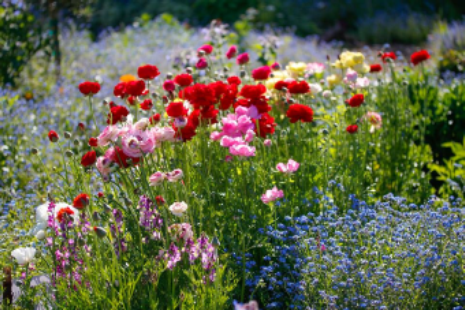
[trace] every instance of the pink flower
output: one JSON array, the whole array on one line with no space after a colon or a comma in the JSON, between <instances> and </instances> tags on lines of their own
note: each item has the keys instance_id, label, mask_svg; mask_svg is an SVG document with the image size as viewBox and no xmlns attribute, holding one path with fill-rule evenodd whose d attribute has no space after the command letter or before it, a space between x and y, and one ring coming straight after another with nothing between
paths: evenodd
<instances>
[{"instance_id":1,"label":"pink flower","mask_svg":"<svg viewBox=\"0 0 465 310\"><path fill-rule=\"evenodd\" d=\"M265 139L263 143L264 143L264 146L269 147L272 145L272 141L269 139Z\"/></svg>"},{"instance_id":2,"label":"pink flower","mask_svg":"<svg viewBox=\"0 0 465 310\"><path fill-rule=\"evenodd\" d=\"M204 69L208 67L208 64L205 58L201 57L203 58L200 58L196 64L196 68L199 69Z\"/></svg>"},{"instance_id":3,"label":"pink flower","mask_svg":"<svg viewBox=\"0 0 465 310\"><path fill-rule=\"evenodd\" d=\"M232 146L245 144L244 139L243 141L242 137L238 137L234 138L229 136L224 136L221 138L220 145L223 147L232 147Z\"/></svg>"},{"instance_id":4,"label":"pink flower","mask_svg":"<svg viewBox=\"0 0 465 310\"><path fill-rule=\"evenodd\" d=\"M151 186L156 186L162 184L166 177L164 173L159 171L155 172L157 173L152 174L149 178L150 187Z\"/></svg>"},{"instance_id":5,"label":"pink flower","mask_svg":"<svg viewBox=\"0 0 465 310\"><path fill-rule=\"evenodd\" d=\"M122 150L127 156L136 158L140 157L145 153L150 153L154 151L155 144L151 136L148 132L135 129L131 129L126 132L122 138Z\"/></svg>"},{"instance_id":6,"label":"pink flower","mask_svg":"<svg viewBox=\"0 0 465 310\"><path fill-rule=\"evenodd\" d=\"M96 165L97 170L101 173L104 179L107 179L111 171L111 169L110 167L112 162L111 159L105 156L101 156L97 158Z\"/></svg>"},{"instance_id":7,"label":"pink flower","mask_svg":"<svg viewBox=\"0 0 465 310\"><path fill-rule=\"evenodd\" d=\"M153 127L151 131L153 138L157 143L165 141L171 141L171 142L175 140L175 130L171 127Z\"/></svg>"},{"instance_id":8,"label":"pink flower","mask_svg":"<svg viewBox=\"0 0 465 310\"><path fill-rule=\"evenodd\" d=\"M147 118L142 118L134 124L133 127L138 130L144 130L149 126L150 122L151 121Z\"/></svg>"},{"instance_id":9,"label":"pink flower","mask_svg":"<svg viewBox=\"0 0 465 310\"><path fill-rule=\"evenodd\" d=\"M248 63L250 59L249 60L249 56L248 53L243 53L239 55L238 55L236 59L237 64L239 65L243 65Z\"/></svg>"},{"instance_id":10,"label":"pink flower","mask_svg":"<svg viewBox=\"0 0 465 310\"><path fill-rule=\"evenodd\" d=\"M261 196L261 199L263 203L267 204L280 198L283 198L284 196L283 192L282 190L278 190L276 186L271 189L272 190L267 190L266 193Z\"/></svg>"},{"instance_id":11,"label":"pink flower","mask_svg":"<svg viewBox=\"0 0 465 310\"><path fill-rule=\"evenodd\" d=\"M118 137L120 131L118 127L111 125L113 126L107 126L97 138L98 142L98 146L106 146L111 142L115 142Z\"/></svg>"},{"instance_id":12,"label":"pink flower","mask_svg":"<svg viewBox=\"0 0 465 310\"><path fill-rule=\"evenodd\" d=\"M204 53L208 55L211 54L213 50L213 46L207 44L202 46L196 51L201 51L206 52Z\"/></svg>"},{"instance_id":13,"label":"pink flower","mask_svg":"<svg viewBox=\"0 0 465 310\"><path fill-rule=\"evenodd\" d=\"M275 70L280 70L281 67L279 63L277 62L274 63L270 66L272 70L277 71Z\"/></svg>"},{"instance_id":14,"label":"pink flower","mask_svg":"<svg viewBox=\"0 0 465 310\"><path fill-rule=\"evenodd\" d=\"M267 80L271 74L271 70L269 66L263 66L252 70L252 78L255 80Z\"/></svg>"},{"instance_id":15,"label":"pink flower","mask_svg":"<svg viewBox=\"0 0 465 310\"><path fill-rule=\"evenodd\" d=\"M180 169L176 169L166 174L166 178L167 178L169 182L175 182L182 179L183 177L183 171Z\"/></svg>"},{"instance_id":16,"label":"pink flower","mask_svg":"<svg viewBox=\"0 0 465 310\"><path fill-rule=\"evenodd\" d=\"M246 142L250 142L254 139L255 135L255 132L254 131L249 129L249 131L248 129L245 135L245 140Z\"/></svg>"},{"instance_id":17,"label":"pink flower","mask_svg":"<svg viewBox=\"0 0 465 310\"><path fill-rule=\"evenodd\" d=\"M321 63L308 63L307 66L306 70L307 74L311 75L316 74L322 73L324 71L325 67L325 65Z\"/></svg>"},{"instance_id":18,"label":"pink flower","mask_svg":"<svg viewBox=\"0 0 465 310\"><path fill-rule=\"evenodd\" d=\"M361 78L357 78L355 85L355 88L358 89L364 88L369 86L370 85L370 81L367 77L363 77Z\"/></svg>"},{"instance_id":19,"label":"pink flower","mask_svg":"<svg viewBox=\"0 0 465 310\"><path fill-rule=\"evenodd\" d=\"M364 120L370 122L371 126L372 125L370 129L370 133L372 133L377 129L381 128L382 126L382 118L380 114L375 112L368 112L361 118Z\"/></svg>"},{"instance_id":20,"label":"pink flower","mask_svg":"<svg viewBox=\"0 0 465 310\"><path fill-rule=\"evenodd\" d=\"M283 173L293 173L299 169L300 164L295 161L291 159L289 159L287 163L287 164L282 163L278 163L276 167L277 170Z\"/></svg>"},{"instance_id":21,"label":"pink flower","mask_svg":"<svg viewBox=\"0 0 465 310\"><path fill-rule=\"evenodd\" d=\"M170 92L174 91L176 87L174 81L170 80L166 80L163 84L163 88L165 91Z\"/></svg>"},{"instance_id":22,"label":"pink flower","mask_svg":"<svg viewBox=\"0 0 465 310\"><path fill-rule=\"evenodd\" d=\"M358 77L358 73L355 71L351 69L348 69L346 74L346 78L343 80L347 83L352 83L356 81Z\"/></svg>"},{"instance_id":23,"label":"pink flower","mask_svg":"<svg viewBox=\"0 0 465 310\"><path fill-rule=\"evenodd\" d=\"M239 156L248 157L255 156L255 147L253 147L243 144L239 144L241 145L234 145L229 148L230 153L235 156Z\"/></svg>"},{"instance_id":24,"label":"pink flower","mask_svg":"<svg viewBox=\"0 0 465 310\"><path fill-rule=\"evenodd\" d=\"M210 135L210 139L214 141L217 141L221 139L223 135L223 133L215 131L213 131Z\"/></svg>"},{"instance_id":25,"label":"pink flower","mask_svg":"<svg viewBox=\"0 0 465 310\"><path fill-rule=\"evenodd\" d=\"M232 46L231 45L226 53L226 55L227 59L231 59L235 57L237 54L237 47L233 45Z\"/></svg>"}]
</instances>

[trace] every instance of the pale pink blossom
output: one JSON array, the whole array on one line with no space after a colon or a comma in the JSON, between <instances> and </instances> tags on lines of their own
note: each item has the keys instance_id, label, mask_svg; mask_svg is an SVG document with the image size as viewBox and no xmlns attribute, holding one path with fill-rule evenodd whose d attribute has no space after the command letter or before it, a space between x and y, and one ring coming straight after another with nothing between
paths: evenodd
<instances>
[{"instance_id":1,"label":"pale pink blossom","mask_svg":"<svg viewBox=\"0 0 465 310\"><path fill-rule=\"evenodd\" d=\"M356 82L356 81L358 77L358 73L355 71L349 68L346 73L346 77L344 78L344 82L347 84Z\"/></svg>"},{"instance_id":2,"label":"pale pink blossom","mask_svg":"<svg viewBox=\"0 0 465 310\"><path fill-rule=\"evenodd\" d=\"M361 78L357 78L355 85L355 88L358 89L365 88L369 86L370 85L370 81L367 77L363 77Z\"/></svg>"},{"instance_id":3,"label":"pale pink blossom","mask_svg":"<svg viewBox=\"0 0 465 310\"><path fill-rule=\"evenodd\" d=\"M309 63L307 64L306 73L309 75L318 74L323 72L325 68L325 65L322 63Z\"/></svg>"},{"instance_id":4,"label":"pale pink blossom","mask_svg":"<svg viewBox=\"0 0 465 310\"><path fill-rule=\"evenodd\" d=\"M248 157L255 156L255 147L248 146L248 145L243 144L241 145L234 145L229 148L229 150L232 155L239 156Z\"/></svg>"},{"instance_id":5,"label":"pale pink blossom","mask_svg":"<svg viewBox=\"0 0 465 310\"><path fill-rule=\"evenodd\" d=\"M155 145L153 138L148 133L148 132L135 129L130 129L122 138L122 149L124 153L128 156L138 158L136 157L140 157L145 153L149 153L153 152Z\"/></svg>"},{"instance_id":6,"label":"pale pink blossom","mask_svg":"<svg viewBox=\"0 0 465 310\"><path fill-rule=\"evenodd\" d=\"M96 165L97 170L101 173L104 179L107 179L111 171L111 169L110 167L112 162L111 159L105 156L101 156L97 158Z\"/></svg>"},{"instance_id":7,"label":"pale pink blossom","mask_svg":"<svg viewBox=\"0 0 465 310\"><path fill-rule=\"evenodd\" d=\"M264 143L264 146L269 147L272 145L272 141L269 139L265 139L263 143Z\"/></svg>"},{"instance_id":8,"label":"pale pink blossom","mask_svg":"<svg viewBox=\"0 0 465 310\"><path fill-rule=\"evenodd\" d=\"M175 130L171 127L156 127L152 128L151 133L153 137L156 142L171 141L171 142L175 140Z\"/></svg>"},{"instance_id":9,"label":"pale pink blossom","mask_svg":"<svg viewBox=\"0 0 465 310\"><path fill-rule=\"evenodd\" d=\"M166 178L167 178L169 182L175 182L181 180L183 177L183 171L180 169L176 169L166 174Z\"/></svg>"},{"instance_id":10,"label":"pale pink blossom","mask_svg":"<svg viewBox=\"0 0 465 310\"><path fill-rule=\"evenodd\" d=\"M154 186L161 185L165 179L166 177L166 176L163 172L157 171L149 177L149 180L150 186Z\"/></svg>"},{"instance_id":11,"label":"pale pink blossom","mask_svg":"<svg viewBox=\"0 0 465 310\"><path fill-rule=\"evenodd\" d=\"M117 139L120 132L120 130L117 126L111 125L112 126L107 126L100 134L97 138L98 144L100 146L106 146L111 142L115 142Z\"/></svg>"},{"instance_id":12,"label":"pale pink blossom","mask_svg":"<svg viewBox=\"0 0 465 310\"><path fill-rule=\"evenodd\" d=\"M368 121L371 125L370 129L370 133L374 133L376 129L380 129L382 126L382 118L380 114L375 112L367 112L366 115L363 116L362 119Z\"/></svg>"},{"instance_id":13,"label":"pale pink blossom","mask_svg":"<svg viewBox=\"0 0 465 310\"><path fill-rule=\"evenodd\" d=\"M267 190L261 197L262 202L266 204L276 200L284 197L283 191L276 188L278 187L274 186L271 190Z\"/></svg>"},{"instance_id":14,"label":"pale pink blossom","mask_svg":"<svg viewBox=\"0 0 465 310\"><path fill-rule=\"evenodd\" d=\"M291 159L289 159L287 163L287 164L282 163L278 163L276 167L277 170L283 173L293 173L298 170L298 169L300 165L299 163Z\"/></svg>"},{"instance_id":15,"label":"pale pink blossom","mask_svg":"<svg viewBox=\"0 0 465 310\"><path fill-rule=\"evenodd\" d=\"M213 131L210 135L210 139L214 141L217 141L221 139L222 138L224 134L221 132Z\"/></svg>"},{"instance_id":16,"label":"pale pink blossom","mask_svg":"<svg viewBox=\"0 0 465 310\"><path fill-rule=\"evenodd\" d=\"M138 130L144 130L149 126L150 122L151 121L147 118L142 118L134 124L133 127L134 128Z\"/></svg>"}]
</instances>

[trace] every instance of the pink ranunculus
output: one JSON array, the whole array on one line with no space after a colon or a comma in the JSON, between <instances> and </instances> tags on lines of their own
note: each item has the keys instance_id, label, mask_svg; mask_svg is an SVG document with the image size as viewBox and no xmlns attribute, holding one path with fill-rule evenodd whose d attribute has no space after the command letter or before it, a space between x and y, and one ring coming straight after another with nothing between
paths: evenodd
<instances>
[{"instance_id":1,"label":"pink ranunculus","mask_svg":"<svg viewBox=\"0 0 465 310\"><path fill-rule=\"evenodd\" d=\"M269 139L265 139L263 143L264 143L264 146L269 147L272 145L272 141Z\"/></svg>"},{"instance_id":2,"label":"pink ranunculus","mask_svg":"<svg viewBox=\"0 0 465 310\"><path fill-rule=\"evenodd\" d=\"M151 121L147 118L142 118L134 124L133 127L134 128L138 130L144 130L149 126L150 122Z\"/></svg>"},{"instance_id":3,"label":"pink ranunculus","mask_svg":"<svg viewBox=\"0 0 465 310\"><path fill-rule=\"evenodd\" d=\"M280 198L283 198L284 196L283 192L282 190L278 190L276 186L274 186L271 190L267 190L261 197L262 202L266 204L267 204Z\"/></svg>"},{"instance_id":4,"label":"pink ranunculus","mask_svg":"<svg viewBox=\"0 0 465 310\"><path fill-rule=\"evenodd\" d=\"M235 57L237 54L237 47L233 45L232 46L231 45L226 53L226 55L227 59L231 59Z\"/></svg>"},{"instance_id":5,"label":"pink ranunculus","mask_svg":"<svg viewBox=\"0 0 465 310\"><path fill-rule=\"evenodd\" d=\"M380 129L382 126L382 118L380 114L375 112L367 112L362 118L363 120L368 121L371 125L370 129L370 133L375 133L373 132L377 129Z\"/></svg>"},{"instance_id":6,"label":"pink ranunculus","mask_svg":"<svg viewBox=\"0 0 465 310\"><path fill-rule=\"evenodd\" d=\"M255 156L255 147L250 146L245 144L241 144L239 145L234 145L229 148L230 153L235 156L249 157L254 156Z\"/></svg>"},{"instance_id":7,"label":"pink ranunculus","mask_svg":"<svg viewBox=\"0 0 465 310\"><path fill-rule=\"evenodd\" d=\"M237 121L237 127L238 131L245 135L248 130L253 130L255 129L255 125L251 118L245 115L243 115L239 117Z\"/></svg>"},{"instance_id":8,"label":"pink ranunculus","mask_svg":"<svg viewBox=\"0 0 465 310\"><path fill-rule=\"evenodd\" d=\"M254 131L249 129L249 131L248 129L245 135L245 140L246 142L250 142L253 141L254 137L255 137L255 133Z\"/></svg>"},{"instance_id":9,"label":"pink ranunculus","mask_svg":"<svg viewBox=\"0 0 465 310\"><path fill-rule=\"evenodd\" d=\"M236 61L238 65L242 65L246 64L250 61L248 53L243 53L239 55L238 55L236 59Z\"/></svg>"},{"instance_id":10,"label":"pink ranunculus","mask_svg":"<svg viewBox=\"0 0 465 310\"><path fill-rule=\"evenodd\" d=\"M263 66L252 70L252 78L255 80L267 80L271 74L271 68L268 66Z\"/></svg>"},{"instance_id":11,"label":"pink ranunculus","mask_svg":"<svg viewBox=\"0 0 465 310\"><path fill-rule=\"evenodd\" d=\"M175 182L181 180L183 177L183 171L180 169L176 169L166 174L166 178L167 178L169 182Z\"/></svg>"},{"instance_id":12,"label":"pink ranunculus","mask_svg":"<svg viewBox=\"0 0 465 310\"><path fill-rule=\"evenodd\" d=\"M213 46L209 45L210 44L206 44L197 49L198 53L200 51L206 52L204 53L208 55L211 54L213 51Z\"/></svg>"},{"instance_id":13,"label":"pink ranunculus","mask_svg":"<svg viewBox=\"0 0 465 310\"><path fill-rule=\"evenodd\" d=\"M101 156L97 158L96 165L97 170L101 173L105 180L106 179L107 179L111 171L111 169L110 167L112 162L110 158L103 156Z\"/></svg>"},{"instance_id":14,"label":"pink ranunculus","mask_svg":"<svg viewBox=\"0 0 465 310\"><path fill-rule=\"evenodd\" d=\"M111 142L112 142L116 141L120 132L119 128L117 126L111 125L112 126L107 126L97 138L98 144L98 146L106 146Z\"/></svg>"},{"instance_id":15,"label":"pink ranunculus","mask_svg":"<svg viewBox=\"0 0 465 310\"><path fill-rule=\"evenodd\" d=\"M367 77L363 77L361 78L357 78L355 85L355 88L358 89L365 88L369 86L370 85L370 81Z\"/></svg>"},{"instance_id":16,"label":"pink ranunculus","mask_svg":"<svg viewBox=\"0 0 465 310\"><path fill-rule=\"evenodd\" d=\"M308 63L307 66L306 71L308 75L318 74L323 72L325 68L325 65L322 63Z\"/></svg>"},{"instance_id":17,"label":"pink ranunculus","mask_svg":"<svg viewBox=\"0 0 465 310\"><path fill-rule=\"evenodd\" d=\"M155 145L154 140L148 132L135 129L130 129L122 138L122 150L127 156L136 158L140 157L145 153L149 153L153 152Z\"/></svg>"},{"instance_id":18,"label":"pink ranunculus","mask_svg":"<svg viewBox=\"0 0 465 310\"><path fill-rule=\"evenodd\" d=\"M346 82L355 83L358 77L358 73L355 71L351 69L348 69L346 74L346 78L344 79Z\"/></svg>"},{"instance_id":19,"label":"pink ranunculus","mask_svg":"<svg viewBox=\"0 0 465 310\"><path fill-rule=\"evenodd\" d=\"M152 128L151 133L153 137L156 142L171 141L171 142L175 140L175 134L176 134L175 130L171 127L156 127Z\"/></svg>"},{"instance_id":20,"label":"pink ranunculus","mask_svg":"<svg viewBox=\"0 0 465 310\"><path fill-rule=\"evenodd\" d=\"M222 123L223 121L223 126L222 131L223 129L223 134L227 136L235 137L239 135L238 126L238 124L236 120L232 120L231 118L223 118Z\"/></svg>"},{"instance_id":21,"label":"pink ranunculus","mask_svg":"<svg viewBox=\"0 0 465 310\"><path fill-rule=\"evenodd\" d=\"M214 131L210 134L210 139L214 141L216 141L220 140L223 136L224 134L222 132Z\"/></svg>"},{"instance_id":22,"label":"pink ranunculus","mask_svg":"<svg viewBox=\"0 0 465 310\"><path fill-rule=\"evenodd\" d=\"M271 67L271 69L275 71L280 70L281 66L278 62L274 62L270 67Z\"/></svg>"},{"instance_id":23,"label":"pink ranunculus","mask_svg":"<svg viewBox=\"0 0 465 310\"><path fill-rule=\"evenodd\" d=\"M149 177L149 180L150 186L156 186L162 184L166 177L166 176L163 172L157 171Z\"/></svg>"},{"instance_id":24,"label":"pink ranunculus","mask_svg":"<svg viewBox=\"0 0 465 310\"><path fill-rule=\"evenodd\" d=\"M163 84L163 89L168 92L171 92L175 90L176 88L174 81L170 80L166 80Z\"/></svg>"},{"instance_id":25,"label":"pink ranunculus","mask_svg":"<svg viewBox=\"0 0 465 310\"><path fill-rule=\"evenodd\" d=\"M243 141L242 137L238 137L234 138L229 136L224 136L221 138L220 145L223 147L232 147L232 146L245 144L244 139Z\"/></svg>"},{"instance_id":26,"label":"pink ranunculus","mask_svg":"<svg viewBox=\"0 0 465 310\"><path fill-rule=\"evenodd\" d=\"M282 163L278 163L276 167L277 170L283 173L292 173L298 170L298 169L300 165L299 163L291 159L289 159L287 163L287 164Z\"/></svg>"},{"instance_id":27,"label":"pink ranunculus","mask_svg":"<svg viewBox=\"0 0 465 310\"><path fill-rule=\"evenodd\" d=\"M200 58L196 64L196 68L201 70L204 69L208 67L208 63L205 58L201 57L203 58Z\"/></svg>"}]
</instances>

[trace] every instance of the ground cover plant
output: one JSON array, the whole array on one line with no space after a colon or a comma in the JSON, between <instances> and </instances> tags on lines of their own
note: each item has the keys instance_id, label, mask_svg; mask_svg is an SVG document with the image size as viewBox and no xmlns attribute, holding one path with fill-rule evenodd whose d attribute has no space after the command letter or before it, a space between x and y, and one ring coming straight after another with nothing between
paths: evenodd
<instances>
[{"instance_id":1,"label":"ground cover plant","mask_svg":"<svg viewBox=\"0 0 465 310\"><path fill-rule=\"evenodd\" d=\"M2 90L2 201L0 262L4 272L3 305L6 309L30 309L37 305L53 309L427 309L461 309L465 304L464 248L463 141L446 143L455 155L443 163L435 159L430 138L437 127L448 133L449 110L453 108L458 118L463 117L464 84L462 79L441 80L429 51L420 48L408 56L388 48L378 52L341 50L340 45L324 46L284 35L260 36L253 31L237 45L234 34L217 21L204 31L186 30L165 16L144 27L128 28L124 33L112 33L94 44L82 32L70 33L63 55L63 76L55 87L49 74L33 79L34 73L44 69L40 55L23 71L23 88ZM439 174L440 190L431 185L431 170Z\"/></svg>"}]
</instances>

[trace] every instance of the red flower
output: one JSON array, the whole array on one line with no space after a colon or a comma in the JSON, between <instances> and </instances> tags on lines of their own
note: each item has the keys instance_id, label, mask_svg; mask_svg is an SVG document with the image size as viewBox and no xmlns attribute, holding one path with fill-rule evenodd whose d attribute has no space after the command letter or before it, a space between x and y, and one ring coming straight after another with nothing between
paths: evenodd
<instances>
[{"instance_id":1,"label":"red flower","mask_svg":"<svg viewBox=\"0 0 465 310\"><path fill-rule=\"evenodd\" d=\"M116 151L112 154L111 160L116 163L119 167L123 167L126 168L130 166L130 164L127 160L131 160L134 165L139 163L140 159L141 158L136 158L130 157L125 154L122 149L116 146L115 146L114 150Z\"/></svg>"},{"instance_id":2,"label":"red flower","mask_svg":"<svg viewBox=\"0 0 465 310\"><path fill-rule=\"evenodd\" d=\"M241 89L239 95L247 99L258 98L266 93L266 88L263 84L259 84L257 85L244 85Z\"/></svg>"},{"instance_id":3,"label":"red flower","mask_svg":"<svg viewBox=\"0 0 465 310\"><path fill-rule=\"evenodd\" d=\"M128 94L135 97L140 96L142 95L145 89L145 82L142 80L139 80L135 81L131 81L126 84L126 90L127 94Z\"/></svg>"},{"instance_id":4,"label":"red flower","mask_svg":"<svg viewBox=\"0 0 465 310\"><path fill-rule=\"evenodd\" d=\"M91 137L88 142L89 146L93 147L97 147L98 145L98 139L94 137Z\"/></svg>"},{"instance_id":5,"label":"red flower","mask_svg":"<svg viewBox=\"0 0 465 310\"><path fill-rule=\"evenodd\" d=\"M307 82L305 81L296 82L298 81L292 81L292 82L288 84L288 89L289 93L294 94L305 94L310 92L310 88Z\"/></svg>"},{"instance_id":6,"label":"red flower","mask_svg":"<svg viewBox=\"0 0 465 310\"><path fill-rule=\"evenodd\" d=\"M196 51L201 51L206 52L204 53L208 55L211 54L213 51L213 46L207 44L202 46Z\"/></svg>"},{"instance_id":7,"label":"red flower","mask_svg":"<svg viewBox=\"0 0 465 310\"><path fill-rule=\"evenodd\" d=\"M201 57L203 58L200 58L196 64L196 68L199 69L204 69L208 67L208 63L205 58Z\"/></svg>"},{"instance_id":8,"label":"red flower","mask_svg":"<svg viewBox=\"0 0 465 310\"><path fill-rule=\"evenodd\" d=\"M257 134L259 134L260 137L265 138L267 135L272 134L275 132L276 123L274 122L274 118L272 117L267 113L263 113L260 118L258 123L259 130L255 130Z\"/></svg>"},{"instance_id":9,"label":"red flower","mask_svg":"<svg viewBox=\"0 0 465 310\"><path fill-rule=\"evenodd\" d=\"M226 53L226 55L227 59L231 59L235 57L237 54L237 47L233 45L232 47L231 45Z\"/></svg>"},{"instance_id":10,"label":"red flower","mask_svg":"<svg viewBox=\"0 0 465 310\"><path fill-rule=\"evenodd\" d=\"M270 66L272 70L280 70L281 67L279 63L277 62L274 63Z\"/></svg>"},{"instance_id":11,"label":"red flower","mask_svg":"<svg viewBox=\"0 0 465 310\"><path fill-rule=\"evenodd\" d=\"M113 90L114 96L118 97L123 98L127 95L126 89L127 87L127 83L125 82L119 82L114 88L114 92Z\"/></svg>"},{"instance_id":12,"label":"red flower","mask_svg":"<svg viewBox=\"0 0 465 310\"><path fill-rule=\"evenodd\" d=\"M427 50L423 50L416 52L411 55L411 61L414 65L415 66L422 62L428 60L426 59L430 59L430 55Z\"/></svg>"},{"instance_id":13,"label":"red flower","mask_svg":"<svg viewBox=\"0 0 465 310\"><path fill-rule=\"evenodd\" d=\"M285 88L287 89L289 85L289 83L285 81L281 80L281 81L276 82L274 88L277 90L283 90Z\"/></svg>"},{"instance_id":14,"label":"red flower","mask_svg":"<svg viewBox=\"0 0 465 310\"><path fill-rule=\"evenodd\" d=\"M110 101L109 105L110 109L117 106L113 101Z\"/></svg>"},{"instance_id":15,"label":"red flower","mask_svg":"<svg viewBox=\"0 0 465 310\"><path fill-rule=\"evenodd\" d=\"M267 112L271 110L271 108L268 104L268 100L263 96L262 96L258 98L249 99L249 106L252 105L254 105L257 109L259 113L263 113Z\"/></svg>"},{"instance_id":16,"label":"red flower","mask_svg":"<svg viewBox=\"0 0 465 310\"><path fill-rule=\"evenodd\" d=\"M194 118L189 118L188 122L186 126L182 128L178 128L172 124L172 126L176 133L175 136L176 138L180 138L184 141L191 140L196 134L196 127L194 123L192 123L193 119Z\"/></svg>"},{"instance_id":17,"label":"red flower","mask_svg":"<svg viewBox=\"0 0 465 310\"><path fill-rule=\"evenodd\" d=\"M209 84L208 85L209 89L210 88L214 91L216 99L216 101L219 101L221 97L226 91L228 89L228 85L221 81L217 81Z\"/></svg>"},{"instance_id":18,"label":"red flower","mask_svg":"<svg viewBox=\"0 0 465 310\"><path fill-rule=\"evenodd\" d=\"M96 82L86 81L80 84L79 85L79 89L82 94L86 96L89 95L93 95L97 94L100 90L100 84Z\"/></svg>"},{"instance_id":19,"label":"red flower","mask_svg":"<svg viewBox=\"0 0 465 310\"><path fill-rule=\"evenodd\" d=\"M150 110L153 106L152 100L150 99L145 99L140 105L140 107L141 109L146 111Z\"/></svg>"},{"instance_id":20,"label":"red flower","mask_svg":"<svg viewBox=\"0 0 465 310\"><path fill-rule=\"evenodd\" d=\"M346 103L350 106L355 108L361 106L364 102L364 95L362 94L355 94L355 95L350 98L351 99L346 100Z\"/></svg>"},{"instance_id":21,"label":"red flower","mask_svg":"<svg viewBox=\"0 0 465 310\"><path fill-rule=\"evenodd\" d=\"M157 205L163 205L165 202L164 198L161 196L157 196L155 197Z\"/></svg>"},{"instance_id":22,"label":"red flower","mask_svg":"<svg viewBox=\"0 0 465 310\"><path fill-rule=\"evenodd\" d=\"M232 84L239 85L241 84L241 79L239 77L235 76L230 76L232 77L228 77L227 80L228 84Z\"/></svg>"},{"instance_id":23,"label":"red flower","mask_svg":"<svg viewBox=\"0 0 465 310\"><path fill-rule=\"evenodd\" d=\"M113 125L121 121L121 122L125 121L127 116L129 115L129 111L126 107L122 106L115 106L111 108L107 118L107 124L111 124L110 123Z\"/></svg>"},{"instance_id":24,"label":"red flower","mask_svg":"<svg viewBox=\"0 0 465 310\"><path fill-rule=\"evenodd\" d=\"M59 136L58 135L55 131L51 130L50 132L49 130L48 137L51 142L57 142L59 140Z\"/></svg>"},{"instance_id":25,"label":"red flower","mask_svg":"<svg viewBox=\"0 0 465 310\"><path fill-rule=\"evenodd\" d=\"M60 223L62 223L65 217L71 217L74 213L74 211L69 207L64 207L66 208L61 208L58 212L56 218Z\"/></svg>"},{"instance_id":26,"label":"red flower","mask_svg":"<svg viewBox=\"0 0 465 310\"><path fill-rule=\"evenodd\" d=\"M166 111L168 115L169 116L175 118L187 115L188 111L185 107L184 108L183 102L177 101L179 102L172 102L166 107Z\"/></svg>"},{"instance_id":27,"label":"red flower","mask_svg":"<svg viewBox=\"0 0 465 310\"><path fill-rule=\"evenodd\" d=\"M267 80L271 74L271 70L269 66L265 66L252 70L252 78L255 80Z\"/></svg>"},{"instance_id":28,"label":"red flower","mask_svg":"<svg viewBox=\"0 0 465 310\"><path fill-rule=\"evenodd\" d=\"M286 115L290 120L291 123L295 123L300 120L300 121L304 123L313 121L313 111L311 107L301 104L292 104L287 111Z\"/></svg>"},{"instance_id":29,"label":"red flower","mask_svg":"<svg viewBox=\"0 0 465 310\"><path fill-rule=\"evenodd\" d=\"M358 126L354 124L355 125L351 125L347 126L346 131L351 134L353 134L357 132L358 130Z\"/></svg>"},{"instance_id":30,"label":"red flower","mask_svg":"<svg viewBox=\"0 0 465 310\"><path fill-rule=\"evenodd\" d=\"M210 105L214 105L216 101L216 97L215 90L211 87L207 85L203 84L195 84L184 89L181 94L183 99L187 100L195 107L193 108L198 108Z\"/></svg>"},{"instance_id":31,"label":"red flower","mask_svg":"<svg viewBox=\"0 0 465 310\"><path fill-rule=\"evenodd\" d=\"M238 65L242 65L246 64L250 61L248 53L243 53L239 55L238 55L236 59L236 61Z\"/></svg>"},{"instance_id":32,"label":"red flower","mask_svg":"<svg viewBox=\"0 0 465 310\"><path fill-rule=\"evenodd\" d=\"M150 123L153 124L158 123L161 119L161 115L158 113L155 114L149 118Z\"/></svg>"},{"instance_id":33,"label":"red flower","mask_svg":"<svg viewBox=\"0 0 465 310\"><path fill-rule=\"evenodd\" d=\"M193 83L193 79L191 75L186 73L185 74L181 74L177 75L174 79L174 82L178 85L182 87L186 87Z\"/></svg>"},{"instance_id":34,"label":"red flower","mask_svg":"<svg viewBox=\"0 0 465 310\"><path fill-rule=\"evenodd\" d=\"M104 197L104 193L102 192L98 192L97 196L99 197L97 198L103 198Z\"/></svg>"},{"instance_id":35,"label":"red flower","mask_svg":"<svg viewBox=\"0 0 465 310\"><path fill-rule=\"evenodd\" d=\"M163 84L163 89L168 92L170 92L174 91L176 86L175 87L175 83L171 80L166 80Z\"/></svg>"},{"instance_id":36,"label":"red flower","mask_svg":"<svg viewBox=\"0 0 465 310\"><path fill-rule=\"evenodd\" d=\"M224 110L228 110L233 104L235 102L238 91L237 86L236 84L230 84L232 85L228 85L226 90L223 94L220 99L220 102L219 109Z\"/></svg>"},{"instance_id":37,"label":"red flower","mask_svg":"<svg viewBox=\"0 0 465 310\"><path fill-rule=\"evenodd\" d=\"M161 74L156 66L147 64L147 65L140 66L137 71L139 78L147 80L149 80L153 79L159 75Z\"/></svg>"},{"instance_id":38,"label":"red flower","mask_svg":"<svg viewBox=\"0 0 465 310\"><path fill-rule=\"evenodd\" d=\"M370 67L370 72L378 72L382 71L382 66L379 64L372 64Z\"/></svg>"},{"instance_id":39,"label":"red flower","mask_svg":"<svg viewBox=\"0 0 465 310\"><path fill-rule=\"evenodd\" d=\"M381 55L381 57L384 63L386 63L388 58L389 59L396 60L397 58L395 53L393 52L386 52Z\"/></svg>"},{"instance_id":40,"label":"red flower","mask_svg":"<svg viewBox=\"0 0 465 310\"><path fill-rule=\"evenodd\" d=\"M128 104L132 106L135 105L136 98L133 96L129 96L127 99Z\"/></svg>"},{"instance_id":41,"label":"red flower","mask_svg":"<svg viewBox=\"0 0 465 310\"><path fill-rule=\"evenodd\" d=\"M83 155L81 161L81 165L85 167L88 167L92 165L96 162L96 152L93 150L90 151Z\"/></svg>"},{"instance_id":42,"label":"red flower","mask_svg":"<svg viewBox=\"0 0 465 310\"><path fill-rule=\"evenodd\" d=\"M74 198L73 202L73 206L78 209L81 210L87 206L89 205L90 198L89 195L85 194L86 193L81 193Z\"/></svg>"},{"instance_id":43,"label":"red flower","mask_svg":"<svg viewBox=\"0 0 465 310\"><path fill-rule=\"evenodd\" d=\"M83 132L85 130L85 126L81 121L78 125L79 129L81 129Z\"/></svg>"}]
</instances>

